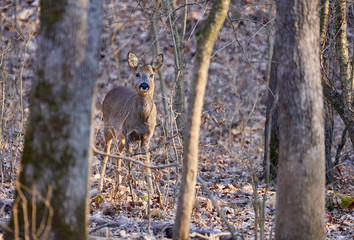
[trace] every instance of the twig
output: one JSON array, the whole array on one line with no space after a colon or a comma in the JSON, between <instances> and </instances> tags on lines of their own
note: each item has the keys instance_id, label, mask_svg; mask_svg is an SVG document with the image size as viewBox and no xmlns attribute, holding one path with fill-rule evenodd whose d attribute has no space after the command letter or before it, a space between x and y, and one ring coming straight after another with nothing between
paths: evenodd
<instances>
[{"instance_id":1,"label":"twig","mask_svg":"<svg viewBox=\"0 0 354 240\"><path fill-rule=\"evenodd\" d=\"M237 41L236 39L230 42L224 46L215 51L213 55L211 55L210 59L214 57L219 51L221 51L231 45Z\"/></svg>"},{"instance_id":2,"label":"twig","mask_svg":"<svg viewBox=\"0 0 354 240\"><path fill-rule=\"evenodd\" d=\"M117 36L119 33L126 24L132 15L134 14L136 9L138 8L139 4L137 4L137 6L132 10L130 15L126 18L122 25L118 30L116 33ZM105 54L107 53L108 49L112 47L114 43L115 43L119 40L116 40L112 42L109 47L108 47L102 52Z\"/></svg>"},{"instance_id":3,"label":"twig","mask_svg":"<svg viewBox=\"0 0 354 240\"><path fill-rule=\"evenodd\" d=\"M274 17L267 22L268 23L263 24L261 28L255 33L251 36L248 42L248 45L251 41L262 29L275 20L275 17Z\"/></svg>"},{"instance_id":4,"label":"twig","mask_svg":"<svg viewBox=\"0 0 354 240\"><path fill-rule=\"evenodd\" d=\"M161 26L156 37L155 38L144 53L143 56L144 58L148 51L157 40L159 37L162 31L165 26L166 22L170 15L182 8L187 6L189 5L193 5L201 3L203 3L207 0L202 0L202 1L186 3L176 8L170 12L169 12L161 25Z\"/></svg>"},{"instance_id":5,"label":"twig","mask_svg":"<svg viewBox=\"0 0 354 240\"><path fill-rule=\"evenodd\" d=\"M209 2L207 2L203 12L197 20L196 24L194 26L192 29L191 33L190 33L188 38L186 42L187 43L189 42L197 26L202 19L203 16L205 15L208 5Z\"/></svg>"},{"instance_id":6,"label":"twig","mask_svg":"<svg viewBox=\"0 0 354 240\"><path fill-rule=\"evenodd\" d=\"M228 17L231 22L231 23L233 30L236 42L237 42L240 47L245 58L247 62L251 67L257 74L259 76L266 86L268 90L272 95L272 96L276 96L275 95L270 88L267 83L263 78L263 76L252 63L248 57L244 48L238 39L237 36L235 27L230 15L228 12Z\"/></svg>"},{"instance_id":7,"label":"twig","mask_svg":"<svg viewBox=\"0 0 354 240\"><path fill-rule=\"evenodd\" d=\"M183 4L180 6L176 8L170 13L169 14L169 15L176 11L177 11L182 8L190 5L193 5L206 2L206 0L201 0L203 1L191 2L190 2Z\"/></svg>"}]
</instances>

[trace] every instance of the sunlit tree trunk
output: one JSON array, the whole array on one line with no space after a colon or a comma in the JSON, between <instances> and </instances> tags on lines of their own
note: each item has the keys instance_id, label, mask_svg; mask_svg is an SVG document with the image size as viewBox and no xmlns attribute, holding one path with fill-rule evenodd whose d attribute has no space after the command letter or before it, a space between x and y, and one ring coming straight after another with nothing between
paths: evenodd
<instances>
[{"instance_id":1,"label":"sunlit tree trunk","mask_svg":"<svg viewBox=\"0 0 354 240\"><path fill-rule=\"evenodd\" d=\"M326 33L331 32L331 28L335 25L335 29L334 33L336 53L339 66L340 66L340 80L342 91L343 92L339 93L333 84L337 79L337 77L332 78L330 74L326 75L324 73L322 80L323 92L328 102L330 102L333 107L342 119L348 131L352 144L354 144L354 104L353 100L354 74L353 68L354 62L353 60L351 66L350 62L347 38L347 5L345 0L321 0L321 41L321 46L324 48ZM335 24L330 22L330 20L335 19ZM335 2L335 11L333 8L333 2ZM328 47L332 47L332 42L330 42ZM324 49L329 50L326 45ZM329 69L324 69L325 73ZM329 31L326 31L328 27Z\"/></svg>"},{"instance_id":2,"label":"sunlit tree trunk","mask_svg":"<svg viewBox=\"0 0 354 240\"><path fill-rule=\"evenodd\" d=\"M335 4L336 12L336 45L337 57L339 62L341 79L342 93L342 101L344 106L344 112L342 118L346 125L348 129L349 135L353 145L354 143L354 97L353 99L354 91L354 77L349 55L348 43L347 36L347 4L346 0L336 0ZM353 63L354 66L354 60Z\"/></svg>"},{"instance_id":3,"label":"sunlit tree trunk","mask_svg":"<svg viewBox=\"0 0 354 240\"><path fill-rule=\"evenodd\" d=\"M277 205L275 239L289 240L294 239L325 239L324 223L325 183L325 170L323 105L320 70L319 53L319 6L318 1L306 0L278 0L277 5L277 28L276 39L278 46L279 121L279 165L277 183Z\"/></svg>"},{"instance_id":4,"label":"sunlit tree trunk","mask_svg":"<svg viewBox=\"0 0 354 240\"><path fill-rule=\"evenodd\" d=\"M184 137L184 157L182 173L182 179L179 193L178 204L174 229L173 234L173 239L177 240L185 239L189 239L190 225L190 219L194 201L195 188L198 168L198 150L199 134L204 95L207 81L208 70L210 62L210 57L215 41L225 19L230 1L231 0L216 0L214 3L207 21L198 39L194 69L191 87L188 103L188 111Z\"/></svg>"},{"instance_id":5,"label":"sunlit tree trunk","mask_svg":"<svg viewBox=\"0 0 354 240\"><path fill-rule=\"evenodd\" d=\"M35 76L32 93L29 122L27 129L21 168L16 187L16 197L9 226L10 230L5 232L5 239L26 239L53 239L78 240L87 238L87 196L91 138L90 134L91 122L91 110L93 91L98 69L99 43L101 15L101 1L87 0L55 0L41 0L40 5L41 10Z\"/></svg>"}]
</instances>

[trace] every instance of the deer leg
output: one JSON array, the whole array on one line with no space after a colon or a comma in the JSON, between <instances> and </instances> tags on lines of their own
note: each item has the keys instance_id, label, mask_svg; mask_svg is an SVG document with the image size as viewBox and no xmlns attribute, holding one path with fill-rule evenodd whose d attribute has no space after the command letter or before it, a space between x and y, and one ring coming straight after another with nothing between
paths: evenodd
<instances>
[{"instance_id":1,"label":"deer leg","mask_svg":"<svg viewBox=\"0 0 354 240\"><path fill-rule=\"evenodd\" d=\"M119 185L122 183L121 168L121 159L117 158L119 159L116 159L115 163L116 165L117 171L115 171L115 178L118 186ZM120 138L118 150L120 154L125 146L125 138L122 136L118 137Z\"/></svg>"},{"instance_id":2,"label":"deer leg","mask_svg":"<svg viewBox=\"0 0 354 240\"><path fill-rule=\"evenodd\" d=\"M145 159L146 164L150 165L151 164L150 157L149 148L149 144L151 136L147 137L149 138L145 138L141 141L141 145L142 149L145 153ZM154 191L152 182L152 178L151 169L149 168L144 168L145 171L146 169L146 179L150 193L153 194Z\"/></svg>"},{"instance_id":3,"label":"deer leg","mask_svg":"<svg viewBox=\"0 0 354 240\"><path fill-rule=\"evenodd\" d=\"M132 202L135 203L134 192L133 193L132 180L131 167L131 163L132 162L128 161L128 183L130 190L132 198ZM132 148L131 142L132 142L130 134L127 135L125 139L125 146L126 156L131 158Z\"/></svg>"},{"instance_id":4,"label":"deer leg","mask_svg":"<svg viewBox=\"0 0 354 240\"><path fill-rule=\"evenodd\" d=\"M104 177L107 163L109 156L105 156L103 162L101 173L99 188L99 191L102 192L103 188ZM107 141L106 149L106 153L109 154L110 152L111 145L112 141L112 139L111 139Z\"/></svg>"}]
</instances>

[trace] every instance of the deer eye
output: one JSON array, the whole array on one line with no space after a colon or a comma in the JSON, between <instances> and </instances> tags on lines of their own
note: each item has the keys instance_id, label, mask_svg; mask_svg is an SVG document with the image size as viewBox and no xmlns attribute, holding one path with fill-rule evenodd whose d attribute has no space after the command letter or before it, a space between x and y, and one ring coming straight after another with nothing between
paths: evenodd
<instances>
[{"instance_id":1,"label":"deer eye","mask_svg":"<svg viewBox=\"0 0 354 240\"><path fill-rule=\"evenodd\" d=\"M153 78L153 74L152 75L151 73L150 78Z\"/></svg>"},{"instance_id":2,"label":"deer eye","mask_svg":"<svg viewBox=\"0 0 354 240\"><path fill-rule=\"evenodd\" d=\"M139 78L140 76L140 74L138 73L136 73L136 77Z\"/></svg>"}]
</instances>

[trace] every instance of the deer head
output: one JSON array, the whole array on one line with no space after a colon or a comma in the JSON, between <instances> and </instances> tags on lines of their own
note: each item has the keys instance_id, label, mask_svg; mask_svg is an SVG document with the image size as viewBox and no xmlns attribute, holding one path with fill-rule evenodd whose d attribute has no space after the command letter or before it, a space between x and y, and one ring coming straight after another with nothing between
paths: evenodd
<instances>
[{"instance_id":1,"label":"deer head","mask_svg":"<svg viewBox=\"0 0 354 240\"><path fill-rule=\"evenodd\" d=\"M128 64L136 73L136 84L134 84L134 86L140 95L145 95L149 93L154 91L154 79L155 75L157 72L161 67L163 63L163 59L164 59L162 54L158 54L158 55L154 57L150 64L139 64L139 60L136 56L136 55L129 51L128 56Z\"/></svg>"}]
</instances>

